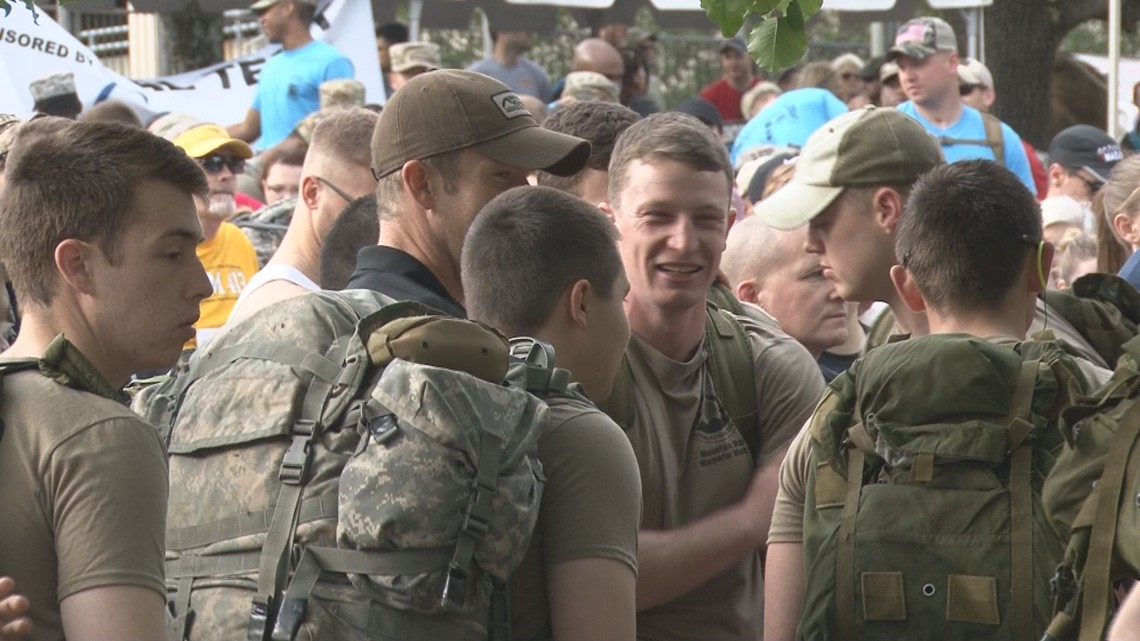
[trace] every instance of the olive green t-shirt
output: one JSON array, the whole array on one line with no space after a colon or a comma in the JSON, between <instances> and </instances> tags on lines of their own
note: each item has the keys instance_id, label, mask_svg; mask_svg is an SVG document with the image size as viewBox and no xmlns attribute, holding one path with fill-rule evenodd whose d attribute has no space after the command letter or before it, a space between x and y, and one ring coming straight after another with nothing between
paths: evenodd
<instances>
[{"instance_id":1,"label":"olive green t-shirt","mask_svg":"<svg viewBox=\"0 0 1140 641\"><path fill-rule=\"evenodd\" d=\"M537 525L524 559L512 577L512 637L518 641L540 641L550 638L550 611L546 586L546 570L562 562L591 558L611 559L624 564L636 575L638 530L641 516L641 488L636 459L627 437L612 420L584 398L554 397L546 399L551 411L548 428L539 441L539 456L546 478Z\"/></svg>"},{"instance_id":2,"label":"olive green t-shirt","mask_svg":"<svg viewBox=\"0 0 1140 641\"><path fill-rule=\"evenodd\" d=\"M14 578L18 591L30 599L34 641L63 639L59 604L64 598L87 589L111 586L140 586L165 595L163 562L167 483L165 454L156 431L116 400L64 385L65 378L50 378L33 369L4 376L0 396L0 414L4 427L0 451L0 573Z\"/></svg>"},{"instance_id":3,"label":"olive green t-shirt","mask_svg":"<svg viewBox=\"0 0 1140 641\"><path fill-rule=\"evenodd\" d=\"M717 399L706 367L707 349L704 345L686 362L673 361L635 335L626 350L634 382L634 420L628 434L639 464L643 493L643 527L653 530L673 530L742 500L756 468L783 450L810 414L825 386L819 368L805 348L774 326L739 317L752 343L760 432L758 460L754 460L742 435L727 419L727 414ZM762 591L760 549L728 570L676 600L638 613L638 638L653 641L756 641L762 633Z\"/></svg>"}]
</instances>

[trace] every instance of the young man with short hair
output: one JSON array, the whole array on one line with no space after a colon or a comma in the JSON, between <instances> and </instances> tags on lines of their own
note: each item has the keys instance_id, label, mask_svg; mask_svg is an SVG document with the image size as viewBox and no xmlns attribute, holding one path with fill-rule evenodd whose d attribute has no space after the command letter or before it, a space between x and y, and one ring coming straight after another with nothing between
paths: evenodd
<instances>
[{"instance_id":1,"label":"young man with short hair","mask_svg":"<svg viewBox=\"0 0 1140 641\"><path fill-rule=\"evenodd\" d=\"M719 49L723 77L702 89L699 95L714 105L719 113L723 123L725 144L731 147L737 135L747 120L741 109L741 100L744 93L761 81L754 73L754 64L743 38L731 38L722 42Z\"/></svg>"},{"instance_id":2,"label":"young man with short hair","mask_svg":"<svg viewBox=\"0 0 1140 641\"><path fill-rule=\"evenodd\" d=\"M641 470L644 510L638 557L638 636L644 639L757 639L761 634L761 556L776 490L776 476L787 444L812 409L823 386L821 374L806 350L787 335L742 318L734 318L748 340L756 390L740 389L738 394L756 394L756 422L735 424L722 406L728 390L713 389L709 352L707 293L719 269L731 208L732 170L724 144L703 124L684 113L653 114L630 127L619 139L610 164L609 201L602 207L619 229L621 255L631 287L625 303L633 335L626 353L631 377L633 416L626 428Z\"/></svg>"},{"instance_id":3,"label":"young man with short hair","mask_svg":"<svg viewBox=\"0 0 1140 641\"><path fill-rule=\"evenodd\" d=\"M555 641L635 639L635 589L637 569L637 539L641 508L641 488L636 459L625 434L589 400L608 397L631 331L622 304L629 287L616 246L617 233L610 221L586 202L550 188L526 186L512 189L490 201L472 223L463 249L462 280L470 317L494 326L507 335L532 337L554 346L556 366L566 369L581 387L574 394L546 397L552 417L537 445L546 480L536 529L524 559L512 577L512 637L525 640L549 638Z\"/></svg>"},{"instance_id":4,"label":"young man with short hair","mask_svg":"<svg viewBox=\"0 0 1140 641\"><path fill-rule=\"evenodd\" d=\"M121 389L134 373L170 367L178 358L184 342L193 337L200 302L211 293L211 286L194 249L204 239L193 201L206 198L207 186L201 168L179 148L140 129L109 123L75 123L47 117L23 125L18 132L5 170L8 179L0 199L0 252L23 308L21 333L0 361L10 371L4 374L0 418L8 428L0 444L0 482L6 497L0 504L0 565L29 599L36 638L147 640L165 638L164 540L167 491L166 454L157 432L124 406Z\"/></svg>"},{"instance_id":5,"label":"young man with short hair","mask_svg":"<svg viewBox=\"0 0 1140 641\"><path fill-rule=\"evenodd\" d=\"M570 176L557 176L543 171L537 172L537 181L539 185L551 187L578 197L595 206L608 200L608 169L613 149L619 136L630 126L641 118L637 113L622 105L596 102L575 102L558 109L542 123L543 128L588 140L591 145L591 153L586 166L582 171Z\"/></svg>"},{"instance_id":6,"label":"young man with short hair","mask_svg":"<svg viewBox=\"0 0 1140 641\"><path fill-rule=\"evenodd\" d=\"M301 171L300 192L288 227L280 245L263 268L252 277L236 302L227 322L236 322L273 303L321 289L320 257L322 244L332 226L353 200L373 193L376 183L369 166L371 159L369 149L359 144L361 140L370 137L377 121L377 114L362 108L336 110L321 120L314 129L312 140Z\"/></svg>"}]
</instances>

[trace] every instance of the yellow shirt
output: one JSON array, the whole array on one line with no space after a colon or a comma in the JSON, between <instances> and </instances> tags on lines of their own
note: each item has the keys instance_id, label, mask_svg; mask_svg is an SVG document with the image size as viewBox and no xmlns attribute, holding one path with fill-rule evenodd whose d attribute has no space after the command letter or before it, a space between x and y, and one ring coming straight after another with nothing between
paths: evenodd
<instances>
[{"instance_id":1,"label":"yellow shirt","mask_svg":"<svg viewBox=\"0 0 1140 641\"><path fill-rule=\"evenodd\" d=\"M228 222L223 222L214 237L197 246L196 252L213 286L213 294L201 301L199 321L194 325L198 336L186 344L185 349L191 349L206 343L227 320L238 298L249 280L259 270L256 253L251 243L238 227Z\"/></svg>"}]
</instances>

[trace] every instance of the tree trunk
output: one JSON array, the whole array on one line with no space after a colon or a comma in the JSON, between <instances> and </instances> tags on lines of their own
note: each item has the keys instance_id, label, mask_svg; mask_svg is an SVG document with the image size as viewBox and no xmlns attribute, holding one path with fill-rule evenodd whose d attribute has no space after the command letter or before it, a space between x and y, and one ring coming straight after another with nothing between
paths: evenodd
<instances>
[{"instance_id":1,"label":"tree trunk","mask_svg":"<svg viewBox=\"0 0 1140 641\"><path fill-rule=\"evenodd\" d=\"M197 69L222 61L222 48L224 21L221 13L204 13L196 0L188 0L185 9L177 13L163 15L162 20L166 38L164 42L171 69L170 74Z\"/></svg>"},{"instance_id":2,"label":"tree trunk","mask_svg":"<svg viewBox=\"0 0 1140 641\"><path fill-rule=\"evenodd\" d=\"M1050 140L1051 80L1054 58L1058 40L1050 20L1049 0L997 0L986 11L986 63L993 76L997 97L993 112L1038 149L1046 149Z\"/></svg>"}]
</instances>

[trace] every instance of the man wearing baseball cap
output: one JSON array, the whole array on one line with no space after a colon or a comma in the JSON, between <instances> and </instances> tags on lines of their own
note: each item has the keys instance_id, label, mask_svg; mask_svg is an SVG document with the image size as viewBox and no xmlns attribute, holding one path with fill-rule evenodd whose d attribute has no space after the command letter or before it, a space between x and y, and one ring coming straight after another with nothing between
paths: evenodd
<instances>
[{"instance_id":1,"label":"man wearing baseball cap","mask_svg":"<svg viewBox=\"0 0 1140 641\"><path fill-rule=\"evenodd\" d=\"M1079 124L1064 129L1053 138L1048 149L1048 161L1049 197L1066 195L1084 204L1090 204L1094 194L1107 180L1113 168L1124 157L1121 148L1106 132L1091 125Z\"/></svg>"},{"instance_id":2,"label":"man wearing baseball cap","mask_svg":"<svg viewBox=\"0 0 1140 641\"><path fill-rule=\"evenodd\" d=\"M372 170L378 181L377 203L382 223L378 246L362 249L347 288L372 289L401 300L414 300L456 317L465 315L459 270L461 246L470 223L484 204L511 187L526 185L528 174L539 169L558 176L571 176L584 168L591 152L586 140L540 128L515 92L491 77L470 71L436 70L414 77L394 95L381 114L372 138Z\"/></svg>"},{"instance_id":3,"label":"man wearing baseball cap","mask_svg":"<svg viewBox=\"0 0 1140 641\"><path fill-rule=\"evenodd\" d=\"M393 93L415 76L425 72L441 68L442 66L439 46L429 42L418 41L395 44L389 48L390 66L388 77Z\"/></svg>"},{"instance_id":4,"label":"man wearing baseball cap","mask_svg":"<svg viewBox=\"0 0 1140 641\"><path fill-rule=\"evenodd\" d=\"M900 85L909 100L898 106L899 110L916 120L940 142L947 162L953 162L976 158L994 160L1016 174L1032 193L1037 194L1024 148L1018 135L1009 127L996 118L964 104L961 99L958 73L959 59L955 34L949 24L939 18L925 17L909 21L898 30L894 46L886 53L886 61L898 64Z\"/></svg>"},{"instance_id":5,"label":"man wearing baseball cap","mask_svg":"<svg viewBox=\"0 0 1140 641\"><path fill-rule=\"evenodd\" d=\"M239 228L228 221L236 212L236 177L244 171L245 161L254 154L248 143L229 136L224 128L212 123L188 123L168 133L171 141L199 164L205 174L209 190L208 200L195 199L195 204L204 239L194 250L213 284L213 293L200 303L200 318L195 324L196 336L185 345L187 349L200 347L210 340L226 322L248 281L258 271L259 265L254 247Z\"/></svg>"},{"instance_id":6,"label":"man wearing baseball cap","mask_svg":"<svg viewBox=\"0 0 1140 641\"><path fill-rule=\"evenodd\" d=\"M746 120L741 109L741 101L743 94L761 81L754 73L754 65L743 38L731 38L722 42L719 48L723 74L722 78L701 90L700 96L713 104L720 114L723 122L725 143L730 146Z\"/></svg>"},{"instance_id":7,"label":"man wearing baseball cap","mask_svg":"<svg viewBox=\"0 0 1140 641\"><path fill-rule=\"evenodd\" d=\"M282 45L282 50L268 59L261 69L254 101L243 122L231 125L227 129L231 136L250 143L257 141L258 150L268 149L286 137L302 119L319 108L319 86L329 80L354 77L354 69L350 60L329 44L312 38L309 30L317 9L317 0L258 0L249 8L258 15L261 27L270 43Z\"/></svg>"}]
</instances>

